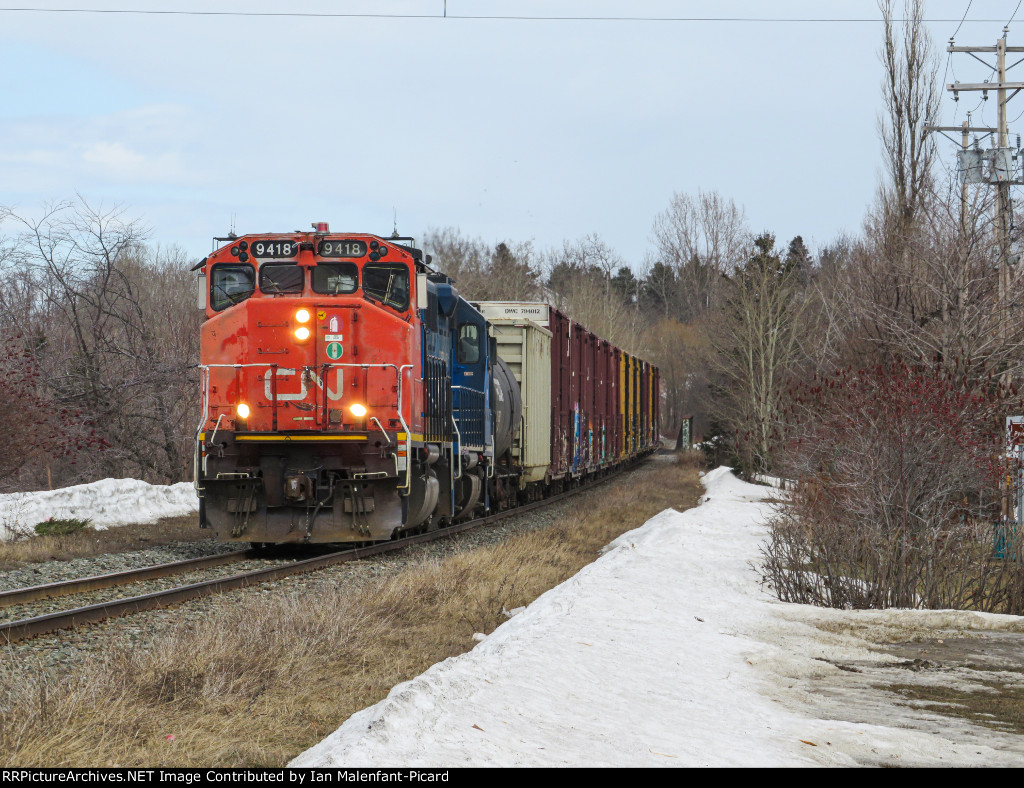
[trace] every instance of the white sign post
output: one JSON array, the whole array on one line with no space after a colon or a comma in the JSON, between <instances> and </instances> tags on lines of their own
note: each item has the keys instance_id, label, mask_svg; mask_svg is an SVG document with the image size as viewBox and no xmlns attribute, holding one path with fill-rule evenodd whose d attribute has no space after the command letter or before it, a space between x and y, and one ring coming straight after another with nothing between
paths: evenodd
<instances>
[{"instance_id":1,"label":"white sign post","mask_svg":"<svg viewBox=\"0 0 1024 788\"><path fill-rule=\"evenodd\" d=\"M1006 453L1008 458L1021 459L1021 451L1024 446L1024 416L1010 416L1006 418Z\"/></svg>"}]
</instances>

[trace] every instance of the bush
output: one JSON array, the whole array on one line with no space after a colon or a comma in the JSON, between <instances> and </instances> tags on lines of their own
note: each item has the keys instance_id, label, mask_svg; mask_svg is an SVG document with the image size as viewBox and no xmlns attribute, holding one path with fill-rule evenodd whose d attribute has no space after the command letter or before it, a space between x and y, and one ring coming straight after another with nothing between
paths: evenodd
<instances>
[{"instance_id":1,"label":"bush","mask_svg":"<svg viewBox=\"0 0 1024 788\"><path fill-rule=\"evenodd\" d=\"M89 530L91 520L87 519L71 518L51 518L43 522L37 524L34 528L36 534L46 536L62 536Z\"/></svg>"},{"instance_id":2,"label":"bush","mask_svg":"<svg viewBox=\"0 0 1024 788\"><path fill-rule=\"evenodd\" d=\"M844 608L966 608L1024 613L1024 561L996 560L993 549L993 524L1001 513L1001 413L1021 406L1016 392L987 380L970 386L968 376L941 369L921 370L898 363L859 371L845 370L791 392L794 407L790 412L793 438L781 449L782 474L797 481L797 487L770 522L769 539L762 548L762 576L782 600Z\"/></svg>"}]
</instances>

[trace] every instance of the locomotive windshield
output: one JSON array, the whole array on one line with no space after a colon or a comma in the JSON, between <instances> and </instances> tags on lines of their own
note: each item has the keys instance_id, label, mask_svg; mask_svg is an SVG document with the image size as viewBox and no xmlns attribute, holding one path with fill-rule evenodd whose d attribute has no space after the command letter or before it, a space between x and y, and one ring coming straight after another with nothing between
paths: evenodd
<instances>
[{"instance_id":1,"label":"locomotive windshield","mask_svg":"<svg viewBox=\"0 0 1024 788\"><path fill-rule=\"evenodd\" d=\"M225 265L213 265L211 284L210 302L213 310L220 311L245 300L253 294L255 287L255 270L251 265L235 264Z\"/></svg>"},{"instance_id":2,"label":"locomotive windshield","mask_svg":"<svg viewBox=\"0 0 1024 788\"><path fill-rule=\"evenodd\" d=\"M304 283L304 270L300 266L292 264L265 264L260 267L260 288L262 292L269 294L293 294L302 292Z\"/></svg>"},{"instance_id":3,"label":"locomotive windshield","mask_svg":"<svg viewBox=\"0 0 1024 788\"><path fill-rule=\"evenodd\" d=\"M363 290L368 297L400 311L405 310L409 304L410 277L408 267L402 264L368 264L363 267Z\"/></svg>"},{"instance_id":4,"label":"locomotive windshield","mask_svg":"<svg viewBox=\"0 0 1024 788\"><path fill-rule=\"evenodd\" d=\"M358 269L356 265L351 263L327 263L321 262L312 269L312 285L313 291L319 294L329 294L333 295L354 293L358 285Z\"/></svg>"}]
</instances>

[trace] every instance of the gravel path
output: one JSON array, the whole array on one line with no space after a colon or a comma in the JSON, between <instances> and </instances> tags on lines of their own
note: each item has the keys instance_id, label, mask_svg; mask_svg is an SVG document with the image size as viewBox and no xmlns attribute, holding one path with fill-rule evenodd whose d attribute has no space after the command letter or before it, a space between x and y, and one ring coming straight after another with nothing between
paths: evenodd
<instances>
[{"instance_id":1,"label":"gravel path","mask_svg":"<svg viewBox=\"0 0 1024 788\"><path fill-rule=\"evenodd\" d=\"M326 587L356 592L383 577L396 575L408 568L500 542L512 535L545 528L586 504L589 497L619 485L626 485L652 465L637 467L605 485L551 505L452 536L372 558L329 567L322 570L196 600L167 609L144 612L6 646L0 648L6 661L34 670L52 670L62 673L73 669L87 656L100 654L120 642L141 646L184 621L197 621L222 606L233 604L242 595L256 593L313 594ZM30 586L235 550L237 545L202 542L186 542L139 551L40 564L0 573L0 589ZM144 593L141 587L160 583L162 588L183 584L183 575L75 596L75 604L90 603ZM216 573L235 574L241 571L238 564L203 571L204 578ZM70 597L49 600L53 611L67 608ZM0 610L0 616L6 616L8 610ZM42 603L33 603L33 611ZM263 561L247 562L262 565Z\"/></svg>"}]
</instances>

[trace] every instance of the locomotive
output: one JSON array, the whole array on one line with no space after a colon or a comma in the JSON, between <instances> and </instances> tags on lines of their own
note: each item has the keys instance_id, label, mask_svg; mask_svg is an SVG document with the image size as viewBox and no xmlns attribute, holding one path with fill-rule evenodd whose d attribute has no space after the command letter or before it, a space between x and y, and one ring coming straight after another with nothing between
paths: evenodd
<instances>
[{"instance_id":1,"label":"locomotive","mask_svg":"<svg viewBox=\"0 0 1024 788\"><path fill-rule=\"evenodd\" d=\"M323 221L307 232L231 236L192 270L198 272L198 305L207 315L201 331L201 420L196 433L194 481L200 502L200 527L212 529L218 539L252 544L370 542L441 527L567 489L654 450L657 444L659 377L657 368L612 346L546 303L468 302L409 237L332 232Z\"/></svg>"}]
</instances>

